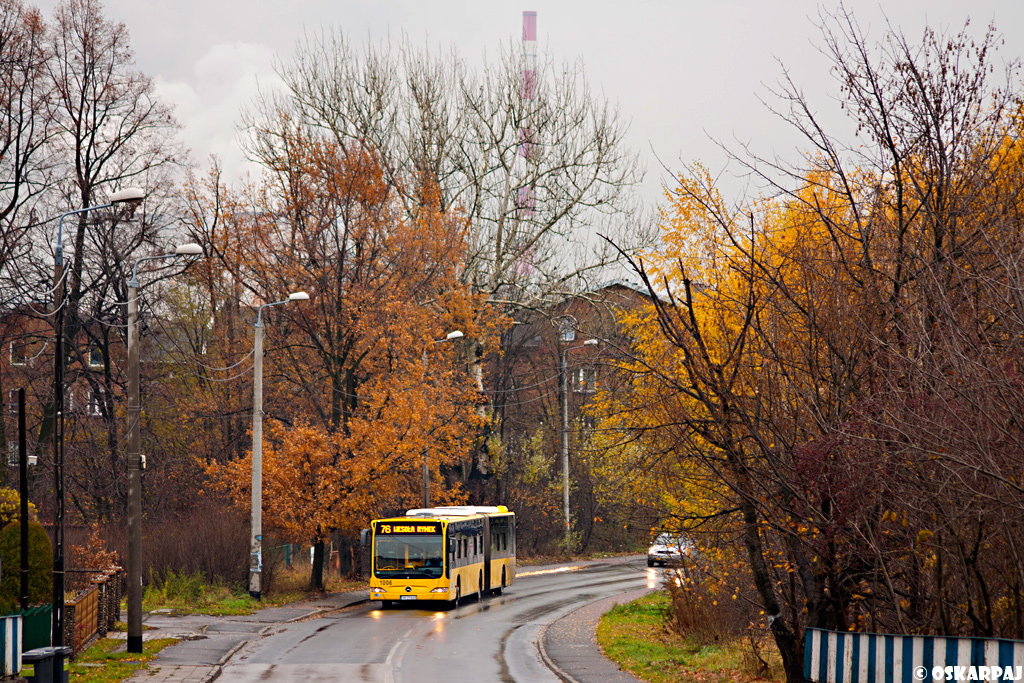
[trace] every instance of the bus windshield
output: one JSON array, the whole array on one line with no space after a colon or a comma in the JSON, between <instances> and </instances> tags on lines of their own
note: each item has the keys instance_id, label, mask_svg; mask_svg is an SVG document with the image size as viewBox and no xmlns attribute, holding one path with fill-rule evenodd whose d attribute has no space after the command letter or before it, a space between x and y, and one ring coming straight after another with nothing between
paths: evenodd
<instances>
[{"instance_id":1,"label":"bus windshield","mask_svg":"<svg viewBox=\"0 0 1024 683\"><path fill-rule=\"evenodd\" d=\"M402 537L377 537L375 544L375 555L374 560L375 576L380 578L431 579L441 578L443 571L443 536L438 534Z\"/></svg>"}]
</instances>

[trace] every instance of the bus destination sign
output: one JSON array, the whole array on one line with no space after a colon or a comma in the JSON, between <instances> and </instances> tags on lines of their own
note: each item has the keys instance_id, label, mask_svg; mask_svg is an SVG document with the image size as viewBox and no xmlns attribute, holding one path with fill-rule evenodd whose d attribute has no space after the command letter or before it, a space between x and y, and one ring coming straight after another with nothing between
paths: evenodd
<instances>
[{"instance_id":1,"label":"bus destination sign","mask_svg":"<svg viewBox=\"0 0 1024 683\"><path fill-rule=\"evenodd\" d=\"M382 522L377 522L377 528L376 533L383 535L408 534L440 534L442 531L440 522Z\"/></svg>"}]
</instances>

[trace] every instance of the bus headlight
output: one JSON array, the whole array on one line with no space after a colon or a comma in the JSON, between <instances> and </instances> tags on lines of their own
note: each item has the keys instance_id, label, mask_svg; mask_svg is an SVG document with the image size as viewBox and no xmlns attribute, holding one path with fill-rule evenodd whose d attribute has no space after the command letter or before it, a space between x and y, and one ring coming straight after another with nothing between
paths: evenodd
<instances>
[{"instance_id":1,"label":"bus headlight","mask_svg":"<svg viewBox=\"0 0 1024 683\"><path fill-rule=\"evenodd\" d=\"M371 592L375 594L382 593L386 592L385 588L381 587L373 587L372 589L371 587Z\"/></svg>"},{"instance_id":2,"label":"bus headlight","mask_svg":"<svg viewBox=\"0 0 1024 683\"><path fill-rule=\"evenodd\" d=\"M429 592L434 593L445 593L449 592L449 589L445 587L441 587L433 589Z\"/></svg>"}]
</instances>

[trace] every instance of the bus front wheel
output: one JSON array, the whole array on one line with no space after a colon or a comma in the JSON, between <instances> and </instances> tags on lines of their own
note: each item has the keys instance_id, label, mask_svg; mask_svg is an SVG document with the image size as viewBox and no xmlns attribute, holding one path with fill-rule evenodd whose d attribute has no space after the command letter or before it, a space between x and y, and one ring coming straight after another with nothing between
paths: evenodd
<instances>
[{"instance_id":1,"label":"bus front wheel","mask_svg":"<svg viewBox=\"0 0 1024 683\"><path fill-rule=\"evenodd\" d=\"M388 600L382 600L381 603L381 608L383 609L387 609L391 608L392 604L392 601Z\"/></svg>"},{"instance_id":2,"label":"bus front wheel","mask_svg":"<svg viewBox=\"0 0 1024 683\"><path fill-rule=\"evenodd\" d=\"M453 607L457 608L459 606L461 595L461 578L457 580L456 588L455 597L453 601Z\"/></svg>"}]
</instances>

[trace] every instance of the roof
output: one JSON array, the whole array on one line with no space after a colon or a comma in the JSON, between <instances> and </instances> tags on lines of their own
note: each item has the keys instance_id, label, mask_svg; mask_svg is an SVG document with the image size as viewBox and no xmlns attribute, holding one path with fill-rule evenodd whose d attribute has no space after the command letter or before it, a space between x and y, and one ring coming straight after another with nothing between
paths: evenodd
<instances>
[{"instance_id":1,"label":"roof","mask_svg":"<svg viewBox=\"0 0 1024 683\"><path fill-rule=\"evenodd\" d=\"M503 506L445 506L443 507L412 509L406 512L406 517L455 517L494 514L501 514L510 512Z\"/></svg>"}]
</instances>

